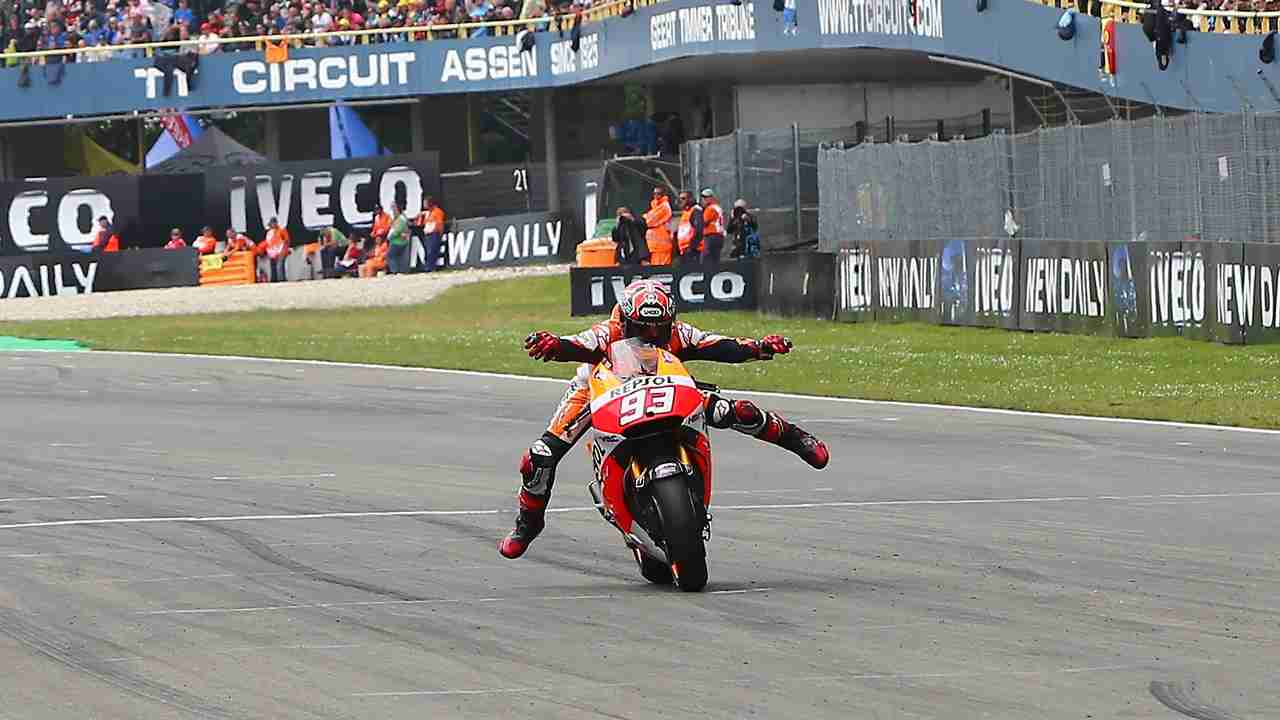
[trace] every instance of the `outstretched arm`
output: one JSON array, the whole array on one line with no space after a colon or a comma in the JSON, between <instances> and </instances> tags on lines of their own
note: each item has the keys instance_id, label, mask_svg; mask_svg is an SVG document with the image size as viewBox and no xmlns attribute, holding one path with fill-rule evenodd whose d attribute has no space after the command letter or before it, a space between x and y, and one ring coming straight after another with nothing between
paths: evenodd
<instances>
[{"instance_id":1,"label":"outstretched arm","mask_svg":"<svg viewBox=\"0 0 1280 720\"><path fill-rule=\"evenodd\" d=\"M524 346L530 357L548 362L552 361L596 363L604 359L607 345L608 329L598 325L572 336L558 336L546 331L537 331L529 335L525 340Z\"/></svg>"},{"instance_id":2,"label":"outstretched arm","mask_svg":"<svg viewBox=\"0 0 1280 720\"><path fill-rule=\"evenodd\" d=\"M758 340L750 338L733 338L713 333L706 332L685 323L679 323L675 331L680 333L682 348L678 354L682 360L702 360L726 363L741 363L756 360L770 360L775 354L787 354L793 346L789 340L779 335L768 335Z\"/></svg>"}]
</instances>

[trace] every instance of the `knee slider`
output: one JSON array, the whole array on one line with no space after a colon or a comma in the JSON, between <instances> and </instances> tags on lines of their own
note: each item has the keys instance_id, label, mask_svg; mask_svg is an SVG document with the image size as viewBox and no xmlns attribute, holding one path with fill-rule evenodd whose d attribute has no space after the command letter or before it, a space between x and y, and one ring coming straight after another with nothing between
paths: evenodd
<instances>
[{"instance_id":1,"label":"knee slider","mask_svg":"<svg viewBox=\"0 0 1280 720\"><path fill-rule=\"evenodd\" d=\"M550 434L545 435L534 443L523 455L520 466L523 487L526 492L536 497L545 497L550 494L554 481L555 470L560 460L569 449L570 445Z\"/></svg>"}]
</instances>

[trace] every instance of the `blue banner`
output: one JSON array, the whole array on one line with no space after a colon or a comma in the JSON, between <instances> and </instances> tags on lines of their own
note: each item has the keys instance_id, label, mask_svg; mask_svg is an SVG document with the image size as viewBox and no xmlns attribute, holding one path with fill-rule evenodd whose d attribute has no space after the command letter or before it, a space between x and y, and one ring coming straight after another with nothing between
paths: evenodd
<instances>
[{"instance_id":1,"label":"blue banner","mask_svg":"<svg viewBox=\"0 0 1280 720\"><path fill-rule=\"evenodd\" d=\"M32 73L30 87L18 88L18 69L0 70L0 121L123 113L132 111L333 101L468 92L521 90L578 84L683 57L870 48L938 55L979 62L1116 97L1210 111L1238 111L1244 98L1259 112L1280 108L1280 66L1257 64L1258 36L1194 33L1194 42L1177 45L1167 72L1157 69L1152 49L1138 25L1122 24L1117 31L1118 73L1109 76L1098 72L1100 29L1097 19L1078 16L1074 40L1060 41L1054 31L1060 10L1020 0L993 4L980 13L969 3L934 0L820 0L795 12L775 13L771 0L742 3L672 0L584 27L576 53L568 32L537 31L533 50L522 51L515 36L377 44L291 50L287 61L271 64L257 50L203 55L193 78L176 69L171 77L146 59L67 64L60 84L51 85L42 73ZM757 69L750 62L741 64L741 81L750 81ZM850 60L846 53L831 54L832 63Z\"/></svg>"}]
</instances>

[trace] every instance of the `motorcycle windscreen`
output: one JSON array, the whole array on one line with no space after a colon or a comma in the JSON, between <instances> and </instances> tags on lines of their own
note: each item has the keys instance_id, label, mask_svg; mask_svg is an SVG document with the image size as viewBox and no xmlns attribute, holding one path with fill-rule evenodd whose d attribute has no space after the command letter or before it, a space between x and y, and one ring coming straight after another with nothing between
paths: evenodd
<instances>
[{"instance_id":1,"label":"motorcycle windscreen","mask_svg":"<svg viewBox=\"0 0 1280 720\"><path fill-rule=\"evenodd\" d=\"M660 360L659 349L637 338L631 338L613 342L609 348L609 361L613 372L620 380L625 381L641 375L655 375L658 371Z\"/></svg>"}]
</instances>

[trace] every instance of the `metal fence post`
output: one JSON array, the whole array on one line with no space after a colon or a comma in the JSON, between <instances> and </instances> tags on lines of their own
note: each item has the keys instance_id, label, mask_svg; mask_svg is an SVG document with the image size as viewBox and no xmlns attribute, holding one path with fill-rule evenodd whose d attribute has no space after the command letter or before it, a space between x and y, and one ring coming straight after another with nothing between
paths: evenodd
<instances>
[{"instance_id":1,"label":"metal fence post","mask_svg":"<svg viewBox=\"0 0 1280 720\"><path fill-rule=\"evenodd\" d=\"M802 242L802 211L801 188L800 151L798 124L793 123L792 128L794 169L794 195L796 244Z\"/></svg>"},{"instance_id":2,"label":"metal fence post","mask_svg":"<svg viewBox=\"0 0 1280 720\"><path fill-rule=\"evenodd\" d=\"M743 186L743 171L742 152L741 129L734 129L735 163L735 195L739 197L745 197ZM694 190L695 194L698 192L696 188Z\"/></svg>"}]
</instances>

